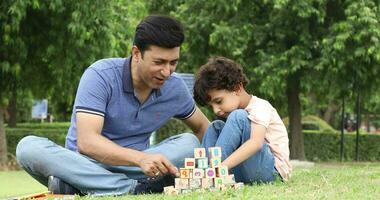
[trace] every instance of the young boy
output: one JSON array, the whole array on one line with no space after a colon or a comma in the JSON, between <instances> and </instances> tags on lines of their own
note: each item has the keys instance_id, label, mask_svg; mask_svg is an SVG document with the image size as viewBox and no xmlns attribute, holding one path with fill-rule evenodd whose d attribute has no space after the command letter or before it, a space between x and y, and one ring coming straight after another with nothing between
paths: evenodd
<instances>
[{"instance_id":1,"label":"young boy","mask_svg":"<svg viewBox=\"0 0 380 200\"><path fill-rule=\"evenodd\" d=\"M289 149L288 145L289 141L287 131L275 108L267 101L247 93L245 88L248 83L248 79L244 73L242 67L233 61L223 57L216 57L210 59L206 64L201 67L194 84L194 97L197 103L201 105L209 105L217 116L226 119L226 121L217 120L211 123L206 132L202 144L206 148L214 146L218 146L222 148L222 165L227 166L235 176L236 181L248 183L255 182L273 182L278 174L285 181L289 179L291 172L291 167L289 163Z\"/></svg>"}]
</instances>

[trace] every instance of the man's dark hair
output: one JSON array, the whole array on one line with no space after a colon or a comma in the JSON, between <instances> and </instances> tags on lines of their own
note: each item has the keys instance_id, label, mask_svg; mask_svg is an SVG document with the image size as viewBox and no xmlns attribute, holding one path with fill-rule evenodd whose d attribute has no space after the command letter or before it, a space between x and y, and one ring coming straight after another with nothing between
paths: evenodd
<instances>
[{"instance_id":1,"label":"man's dark hair","mask_svg":"<svg viewBox=\"0 0 380 200\"><path fill-rule=\"evenodd\" d=\"M160 47L169 48L180 47L184 40L184 34L182 26L179 22L172 18L167 16L155 15L151 15L153 16L148 16L137 25L135 33L134 43L141 52L143 54L145 50L149 49L149 45L155 45Z\"/></svg>"},{"instance_id":2,"label":"man's dark hair","mask_svg":"<svg viewBox=\"0 0 380 200\"><path fill-rule=\"evenodd\" d=\"M234 61L224 57L214 57L209 59L207 63L201 67L196 77L194 85L194 98L196 102L200 105L204 106L210 101L210 97L208 94L209 91L214 89L219 90L223 90L234 91L238 88L240 84L245 88L249 82L248 78L244 73L242 67Z\"/></svg>"}]
</instances>

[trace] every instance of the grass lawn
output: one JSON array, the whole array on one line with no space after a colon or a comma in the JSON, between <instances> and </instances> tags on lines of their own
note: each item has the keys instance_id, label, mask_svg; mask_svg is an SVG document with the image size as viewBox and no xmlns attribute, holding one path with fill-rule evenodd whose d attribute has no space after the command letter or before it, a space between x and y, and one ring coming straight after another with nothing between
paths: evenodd
<instances>
[{"instance_id":1,"label":"grass lawn","mask_svg":"<svg viewBox=\"0 0 380 200\"><path fill-rule=\"evenodd\" d=\"M276 182L272 184L247 186L242 190L230 190L222 192L213 192L199 193L195 192L176 196L154 195L125 196L117 197L103 197L97 199L189 199L187 200L201 199L294 199L380 199L380 163L321 163L310 169L295 168L292 179L288 183ZM47 190L45 187L36 182L22 171L12 172L0 172L0 199L17 195L42 191ZM79 199L91 199L91 197L82 197Z\"/></svg>"}]
</instances>

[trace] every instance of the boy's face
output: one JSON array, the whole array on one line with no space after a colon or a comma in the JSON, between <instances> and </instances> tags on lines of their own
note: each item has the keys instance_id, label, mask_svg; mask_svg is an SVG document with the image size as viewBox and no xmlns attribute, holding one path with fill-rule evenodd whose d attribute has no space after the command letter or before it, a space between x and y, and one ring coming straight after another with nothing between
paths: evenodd
<instances>
[{"instance_id":1,"label":"boy's face","mask_svg":"<svg viewBox=\"0 0 380 200\"><path fill-rule=\"evenodd\" d=\"M135 47L134 55L137 62L137 70L139 78L144 84L147 87L153 89L159 89L175 70L179 59L180 47L170 48L165 48L153 45L151 45L143 54Z\"/></svg>"},{"instance_id":2,"label":"boy's face","mask_svg":"<svg viewBox=\"0 0 380 200\"><path fill-rule=\"evenodd\" d=\"M212 107L214 113L218 116L223 118L227 118L230 113L235 110L240 108L240 96L234 91L223 90L219 90L213 89L208 92L209 97L210 95L210 100L208 104Z\"/></svg>"}]
</instances>

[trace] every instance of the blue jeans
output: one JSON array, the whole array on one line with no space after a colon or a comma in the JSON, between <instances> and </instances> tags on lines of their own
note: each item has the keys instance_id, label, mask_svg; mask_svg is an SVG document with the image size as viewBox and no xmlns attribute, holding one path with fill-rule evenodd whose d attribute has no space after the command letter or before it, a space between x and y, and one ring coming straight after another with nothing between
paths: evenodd
<instances>
[{"instance_id":1,"label":"blue jeans","mask_svg":"<svg viewBox=\"0 0 380 200\"><path fill-rule=\"evenodd\" d=\"M230 113L226 121L217 120L211 123L206 132L201 145L206 148L217 146L222 148L222 161L228 157L245 142L250 139L251 133L251 122L248 118L248 114L245 110L239 109ZM250 183L255 182L263 182L265 183L274 181L277 177L278 173L274 165L274 157L270 150L268 145L264 143L263 147L255 154L235 167L230 170L235 176L235 180L238 182Z\"/></svg>"},{"instance_id":2,"label":"blue jeans","mask_svg":"<svg viewBox=\"0 0 380 200\"><path fill-rule=\"evenodd\" d=\"M76 152L64 148L45 138L34 136L27 136L18 143L16 151L16 156L19 163L28 173L42 184L47 186L47 177L51 175L55 176L75 187L85 194L96 195L118 195L132 192L136 186L138 179L147 178L139 167L123 166L113 166L101 163L91 158ZM165 156L177 167L183 167L184 158L189 157L193 157L193 149L201 146L195 135L188 133L175 135L144 151L147 153L159 153Z\"/></svg>"}]
</instances>

